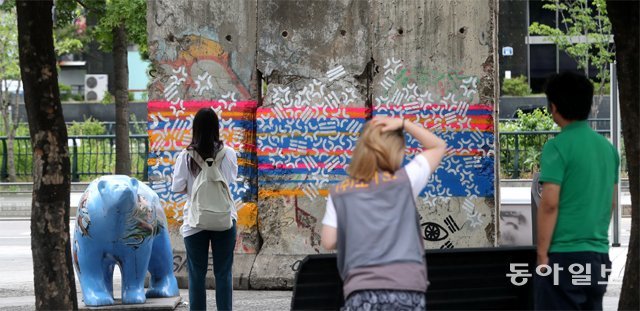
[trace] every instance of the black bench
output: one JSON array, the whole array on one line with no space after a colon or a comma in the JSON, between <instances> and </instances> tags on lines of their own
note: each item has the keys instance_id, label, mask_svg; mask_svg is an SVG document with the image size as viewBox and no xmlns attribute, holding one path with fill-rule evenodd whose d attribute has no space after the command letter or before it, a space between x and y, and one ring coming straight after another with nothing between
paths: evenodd
<instances>
[{"instance_id":1,"label":"black bench","mask_svg":"<svg viewBox=\"0 0 640 311\"><path fill-rule=\"evenodd\" d=\"M511 283L511 278L505 275L510 272L510 263L528 263L528 273L534 273L536 251L534 247L501 247L499 248L476 248L436 250L427 250L425 254L427 259L428 274L430 285L427 291L427 310L533 310L533 278L529 277L526 285L518 286ZM291 306L292 310L338 310L343 304L342 282L337 270L335 254L308 255L300 264L295 281Z\"/></svg>"}]
</instances>

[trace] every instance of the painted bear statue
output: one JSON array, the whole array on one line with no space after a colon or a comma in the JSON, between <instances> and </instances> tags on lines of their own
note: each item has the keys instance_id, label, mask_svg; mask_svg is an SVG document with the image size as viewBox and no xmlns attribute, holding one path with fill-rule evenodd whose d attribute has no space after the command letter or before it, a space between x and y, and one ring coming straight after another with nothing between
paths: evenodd
<instances>
[{"instance_id":1,"label":"painted bear statue","mask_svg":"<svg viewBox=\"0 0 640 311\"><path fill-rule=\"evenodd\" d=\"M115 265L119 266L122 276L122 304L136 304L145 303L146 298L168 297L179 296L179 291L173 271L173 256L169 236L166 217L160 204L158 195L149 187L136 179L121 175L99 177L91 183L82 196L78 206L72 250L75 269L81 285L84 302L87 306L113 305L114 301L113 294L113 274ZM151 275L148 289L145 296L144 283L147 270Z\"/></svg>"}]
</instances>

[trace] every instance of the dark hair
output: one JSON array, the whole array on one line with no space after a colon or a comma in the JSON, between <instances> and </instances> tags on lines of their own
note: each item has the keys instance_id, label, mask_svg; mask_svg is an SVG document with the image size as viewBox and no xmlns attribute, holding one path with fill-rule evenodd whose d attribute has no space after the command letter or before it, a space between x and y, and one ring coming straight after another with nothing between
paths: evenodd
<instances>
[{"instance_id":1,"label":"dark hair","mask_svg":"<svg viewBox=\"0 0 640 311\"><path fill-rule=\"evenodd\" d=\"M192 141L187 148L189 150L195 150L203 159L212 158L222 149L223 144L220 139L219 130L219 121L216 113L210 108L201 108L194 116L192 128ZM200 169L194 159L191 159L188 166L189 170L194 176L199 173Z\"/></svg>"},{"instance_id":2,"label":"dark hair","mask_svg":"<svg viewBox=\"0 0 640 311\"><path fill-rule=\"evenodd\" d=\"M551 110L551 104L554 104L559 114L564 118L568 120L586 120L591 110L594 89L592 83L583 75L571 72L564 72L559 74L555 74L549 77L545 86L545 93L547 97L549 113Z\"/></svg>"}]
</instances>

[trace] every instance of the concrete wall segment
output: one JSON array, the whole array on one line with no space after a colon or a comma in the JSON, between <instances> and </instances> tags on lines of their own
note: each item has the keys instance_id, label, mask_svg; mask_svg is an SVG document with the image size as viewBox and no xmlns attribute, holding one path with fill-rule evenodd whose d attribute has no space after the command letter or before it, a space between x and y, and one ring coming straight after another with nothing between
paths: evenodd
<instances>
[{"instance_id":1,"label":"concrete wall segment","mask_svg":"<svg viewBox=\"0 0 640 311\"><path fill-rule=\"evenodd\" d=\"M169 176L175 155L189 140L190 114L202 106L212 107L221 114L224 138L240 151L241 181L233 190L241 210L242 226L236 251L239 256L234 277L237 286L263 289L291 287L297 263L308 254L327 252L319 246L321 223L329 187L345 178L351 153L363 124L373 115L400 115L430 128L449 143L450 149L442 167L433 174L431 183L417 201L426 248L482 247L495 245L497 205L496 153L496 38L497 0L407 1L358 0L312 1L271 0L221 2L223 1L149 1L148 23L151 57L156 70L150 87L149 132L151 137L150 176L176 226L184 198L168 192ZM414 155L418 150L417 141L408 139L408 152ZM181 239L176 235L172 241L181 246Z\"/></svg>"},{"instance_id":2,"label":"concrete wall segment","mask_svg":"<svg viewBox=\"0 0 640 311\"><path fill-rule=\"evenodd\" d=\"M221 139L238 151L239 179L230 187L238 212L238 232L234 265L234 283L237 288L248 288L250 271L261 243L257 221L257 164L255 140L255 116L258 95L257 73L255 69L256 33L256 1L152 1L148 2L148 24L150 55L153 67L148 113L149 135L150 139L149 176L151 187L159 194L169 220L174 250L174 269L181 285L187 284L186 256L180 230L182 211L187 196L170 192L172 170L177 154L191 142L191 125L195 112L202 108L211 108L217 112L221 123Z\"/></svg>"}]
</instances>

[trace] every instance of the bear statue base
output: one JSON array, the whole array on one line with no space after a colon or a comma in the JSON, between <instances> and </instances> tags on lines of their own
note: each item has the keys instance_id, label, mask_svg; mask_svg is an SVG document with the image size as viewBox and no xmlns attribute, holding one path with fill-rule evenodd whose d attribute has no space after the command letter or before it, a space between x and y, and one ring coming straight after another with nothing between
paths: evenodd
<instances>
[{"instance_id":1,"label":"bear statue base","mask_svg":"<svg viewBox=\"0 0 640 311\"><path fill-rule=\"evenodd\" d=\"M91 307L87 306L81 301L79 301L79 310L165 310L169 311L175 310L182 300L180 296L175 297L157 298L148 298L144 304L122 304L121 299L116 299L113 305L97 307Z\"/></svg>"}]
</instances>

